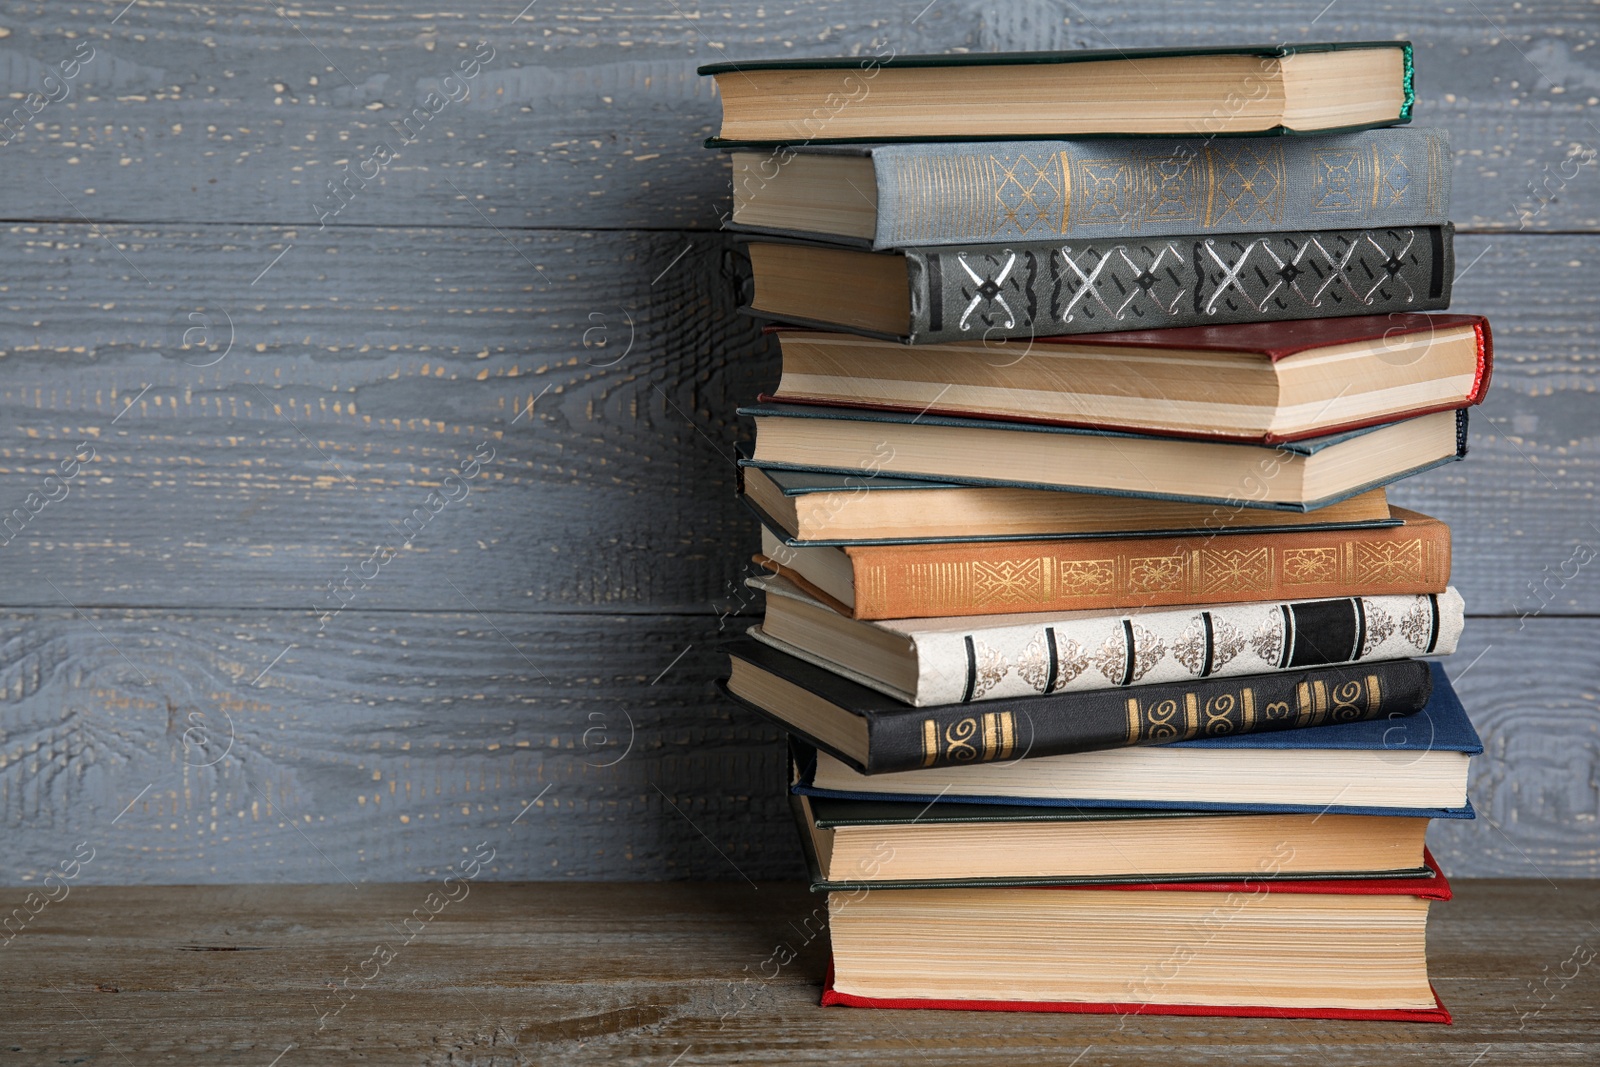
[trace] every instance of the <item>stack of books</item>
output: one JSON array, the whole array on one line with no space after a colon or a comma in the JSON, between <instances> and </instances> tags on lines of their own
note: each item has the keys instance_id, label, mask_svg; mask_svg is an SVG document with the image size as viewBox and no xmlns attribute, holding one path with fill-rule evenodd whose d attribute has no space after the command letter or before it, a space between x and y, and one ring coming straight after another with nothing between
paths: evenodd
<instances>
[{"instance_id":1,"label":"stack of books","mask_svg":"<svg viewBox=\"0 0 1600 1067\"><path fill-rule=\"evenodd\" d=\"M832 960L823 1003L864 1006L1449 1020L1428 981L1423 935L1429 904L1450 891L1423 842L1430 818L1469 818L1468 762L1482 746L1435 657L1454 652L1464 622L1444 523L1389 503L1385 486L1464 455L1468 407L1484 398L1492 343L1483 317L1446 314L1453 271L1449 142L1444 130L1412 128L1412 46L1383 43L1237 49L779 61L708 66L724 101L720 147L732 151L735 226L751 232L752 313L771 321L783 364L777 392L740 411L756 424L740 492L761 521L763 622L729 643L731 696L782 724L793 738L791 791L816 891L827 893Z\"/></svg>"}]
</instances>

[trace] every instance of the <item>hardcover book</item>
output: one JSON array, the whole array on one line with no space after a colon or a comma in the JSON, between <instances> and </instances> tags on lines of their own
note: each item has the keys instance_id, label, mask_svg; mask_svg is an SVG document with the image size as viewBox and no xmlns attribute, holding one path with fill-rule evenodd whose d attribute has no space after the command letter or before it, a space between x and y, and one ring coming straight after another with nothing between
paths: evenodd
<instances>
[{"instance_id":1,"label":"hardcover book","mask_svg":"<svg viewBox=\"0 0 1600 1067\"><path fill-rule=\"evenodd\" d=\"M1434 991L1435 1005L1432 1009L1285 1008L1262 1005L1199 1005L1152 1003L1141 1001L1076 1002L1070 1001L986 1000L966 998L918 998L866 996L841 992L836 988L831 961L824 978L821 1006L912 1010L1031 1012L1131 1016L1136 1015L1227 1018L1316 1019L1373 1022L1406 1022L1451 1024L1454 1018Z\"/></svg>"},{"instance_id":2,"label":"hardcover book","mask_svg":"<svg viewBox=\"0 0 1600 1067\"><path fill-rule=\"evenodd\" d=\"M1277 813L1408 815L1435 818L1473 818L1466 794L1470 756L1482 752L1483 745L1438 663L1432 663L1433 687L1428 703L1414 715L1279 731L1242 733L1164 745L1124 747L1088 752L867 775L824 747L801 751L795 759L801 770L792 791L812 797L929 803L952 801L993 804ZM817 741L792 725L788 728L810 746Z\"/></svg>"},{"instance_id":3,"label":"hardcover book","mask_svg":"<svg viewBox=\"0 0 1600 1067\"><path fill-rule=\"evenodd\" d=\"M893 144L849 148L787 147L769 152L737 151L732 154L733 222L741 228L889 248L1047 239L1072 240L1375 226L1428 226L1447 222L1453 166L1448 132L1442 128L1392 128L1313 138L1094 139L1055 141Z\"/></svg>"},{"instance_id":4,"label":"hardcover book","mask_svg":"<svg viewBox=\"0 0 1600 1067\"><path fill-rule=\"evenodd\" d=\"M1243 442L1210 441L1026 423L791 404L765 404L737 410L756 421L755 463L764 467L829 472L860 477L879 474L965 484L1110 493L1216 505L1223 509L1251 507L1311 511L1466 455L1467 409L1442 412L1359 430L1270 446Z\"/></svg>"},{"instance_id":5,"label":"hardcover book","mask_svg":"<svg viewBox=\"0 0 1600 1067\"><path fill-rule=\"evenodd\" d=\"M1260 877L1205 883L1143 880L1107 885L880 890L829 893L829 930L833 956L821 1003L864 1007L1376 1019L1447 1023L1451 1019L1428 982L1424 935L1430 902L1451 899L1451 888L1431 855L1425 857L1430 876L1406 879L1301 880ZM1262 857L1259 870L1270 873L1277 862L1271 854Z\"/></svg>"},{"instance_id":6,"label":"hardcover book","mask_svg":"<svg viewBox=\"0 0 1600 1067\"><path fill-rule=\"evenodd\" d=\"M1492 338L1482 316L1393 314L1044 338L998 346L975 341L917 346L844 334L775 330L783 356L782 380L772 402L847 406L1268 443L1307 438L1480 403L1492 371Z\"/></svg>"},{"instance_id":7,"label":"hardcover book","mask_svg":"<svg viewBox=\"0 0 1600 1067\"><path fill-rule=\"evenodd\" d=\"M1453 653L1463 626L1464 603L1453 587L1437 595L1348 597L1328 600L1269 601L1198 608L1187 606L1129 614L1111 611L1046 612L1020 615L857 621L849 618L777 576L748 579L747 584L767 594L764 622L748 631L751 637L908 704L920 707L1162 683Z\"/></svg>"},{"instance_id":8,"label":"hardcover book","mask_svg":"<svg viewBox=\"0 0 1600 1067\"><path fill-rule=\"evenodd\" d=\"M1140 687L1034 696L982 710L962 704L914 708L750 638L737 638L727 644L732 669L726 688L734 698L832 753L865 775L1037 758L1131 745L1161 745L1196 738L1308 727L1414 714L1427 702L1433 683L1426 663L1406 660Z\"/></svg>"},{"instance_id":9,"label":"hardcover book","mask_svg":"<svg viewBox=\"0 0 1600 1067\"><path fill-rule=\"evenodd\" d=\"M745 458L739 465L740 498L782 543L795 547L858 544L913 544L952 541L1001 541L1152 536L1213 536L1245 531L1332 529L1401 525L1391 514L1384 489L1374 489L1310 513L1244 508L1228 508L1139 497L959 484L879 476L759 467Z\"/></svg>"},{"instance_id":10,"label":"hardcover book","mask_svg":"<svg viewBox=\"0 0 1600 1067\"><path fill-rule=\"evenodd\" d=\"M754 280L753 313L776 320L921 344L965 340L989 341L1089 333L1442 310L1448 307L1453 276L1453 227L1441 226L1242 233L1232 235L1114 238L904 248L893 252L877 252L778 239L756 239L747 244Z\"/></svg>"},{"instance_id":11,"label":"hardcover book","mask_svg":"<svg viewBox=\"0 0 1600 1067\"><path fill-rule=\"evenodd\" d=\"M867 888L961 888L982 886L1092 884L1135 880L1218 881L1257 877L1290 878L1415 877L1430 874L1422 860L1428 819L1406 816L1318 815L1255 815L1127 809L1078 809L1016 805L851 801L790 795L815 893ZM1278 861L1269 876L1259 872L1263 856Z\"/></svg>"},{"instance_id":12,"label":"hardcover book","mask_svg":"<svg viewBox=\"0 0 1600 1067\"><path fill-rule=\"evenodd\" d=\"M1438 594L1446 589L1450 568L1450 534L1447 525L1419 513L1393 509L1405 521L1403 526L1334 531L1290 531L1267 534L1241 533L1225 539L1147 537L1127 539L791 548L763 530L763 553L755 560L855 619L877 620L1091 609L1141 609L1159 606L1401 594Z\"/></svg>"},{"instance_id":13,"label":"hardcover book","mask_svg":"<svg viewBox=\"0 0 1600 1067\"><path fill-rule=\"evenodd\" d=\"M814 59L745 60L701 66L698 73L714 78L724 108L721 131L707 146L957 139L985 140L1111 134L1211 136L1221 133L1278 133L1341 130L1409 122L1413 101L1412 45L1402 40L1229 47L1084 50L901 56L890 46L864 56Z\"/></svg>"}]
</instances>

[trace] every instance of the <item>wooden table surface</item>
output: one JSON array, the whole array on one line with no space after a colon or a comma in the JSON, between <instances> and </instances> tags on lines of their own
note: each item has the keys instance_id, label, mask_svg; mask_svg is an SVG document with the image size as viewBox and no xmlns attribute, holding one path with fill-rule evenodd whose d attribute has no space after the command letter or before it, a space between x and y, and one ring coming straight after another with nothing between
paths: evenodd
<instances>
[{"instance_id":1,"label":"wooden table surface","mask_svg":"<svg viewBox=\"0 0 1600 1067\"><path fill-rule=\"evenodd\" d=\"M1478 1065L1600 1062L1600 881L1458 881L1456 900L1434 907L1429 936L1430 969L1455 1025L882 1011L818 1007L825 938L804 939L824 901L796 883L450 883L312 886L79 887L43 907L0 948L0 1064L238 1064L277 1067L335 1063L505 1065L559 1063L657 1064L752 1063L992 1064L1000 1057L1084 1066L1159 1062ZM798 951L787 967L770 962L780 944Z\"/></svg>"}]
</instances>

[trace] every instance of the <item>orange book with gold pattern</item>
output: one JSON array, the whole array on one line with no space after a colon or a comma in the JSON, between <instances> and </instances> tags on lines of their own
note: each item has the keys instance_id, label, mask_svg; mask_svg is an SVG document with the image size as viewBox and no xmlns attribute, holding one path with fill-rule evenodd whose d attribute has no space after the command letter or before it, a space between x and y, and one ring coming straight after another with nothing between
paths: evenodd
<instances>
[{"instance_id":1,"label":"orange book with gold pattern","mask_svg":"<svg viewBox=\"0 0 1600 1067\"><path fill-rule=\"evenodd\" d=\"M852 618L867 620L1098 609L1134 610L1146 607L1444 592L1450 573L1450 536L1447 524L1414 511L1391 509L1405 524L1395 527L1174 537L793 548L764 531L761 563L784 574Z\"/></svg>"}]
</instances>

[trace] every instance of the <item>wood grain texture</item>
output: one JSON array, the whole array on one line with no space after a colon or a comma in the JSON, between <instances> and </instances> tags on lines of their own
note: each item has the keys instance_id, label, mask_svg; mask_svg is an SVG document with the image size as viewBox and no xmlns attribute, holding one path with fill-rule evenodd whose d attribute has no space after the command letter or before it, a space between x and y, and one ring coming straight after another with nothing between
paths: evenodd
<instances>
[{"instance_id":1,"label":"wood grain texture","mask_svg":"<svg viewBox=\"0 0 1600 1067\"><path fill-rule=\"evenodd\" d=\"M405 540L407 517L484 443L496 456L457 505L441 510L405 553L426 556L406 583L380 583L355 606L426 611L455 601L456 587L484 609L720 611L756 544L754 524L733 497L733 450L748 432L733 410L776 382L777 360L752 319L735 312L741 262L731 238L703 235L357 229L317 236L258 227L119 227L121 254L82 225L16 225L0 233L0 247L20 269L0 284L8 326L0 358L0 517L12 514L83 440L96 451L65 499L45 507L0 548L0 604L297 608L328 601L327 583L358 572L376 546ZM1581 544L1598 553L1595 484L1600 472L1593 324L1600 304L1582 269L1593 237L1462 237L1457 307L1487 313L1495 325L1498 365L1489 400L1475 415L1470 459L1403 483L1395 499L1448 521L1455 532L1455 579L1474 613L1600 612L1600 583L1564 564Z\"/></svg>"},{"instance_id":2,"label":"wood grain texture","mask_svg":"<svg viewBox=\"0 0 1600 1067\"><path fill-rule=\"evenodd\" d=\"M714 649L715 618L483 615L463 605L460 611L425 615L350 611L319 625L292 612L8 614L0 682L7 696L5 730L0 737L0 827L4 827L4 881L39 880L80 839L100 851L86 880L107 883L367 880L429 877L449 868L464 847L491 837L506 844L484 878L788 878L803 870L784 794L785 752L777 730L716 696L712 681L727 663Z\"/></svg>"},{"instance_id":3,"label":"wood grain texture","mask_svg":"<svg viewBox=\"0 0 1600 1067\"><path fill-rule=\"evenodd\" d=\"M1485 745L1485 754L1474 758L1469 796L1479 816L1473 822L1435 821L1428 840L1448 872L1477 873L1546 878L1592 876L1600 871L1600 669L1594 651L1600 644L1600 621L1529 616L1522 619L1470 619L1458 649L1445 665Z\"/></svg>"},{"instance_id":4,"label":"wood grain texture","mask_svg":"<svg viewBox=\"0 0 1600 1067\"><path fill-rule=\"evenodd\" d=\"M0 191L0 218L153 220L315 222L328 179L388 143L400 157L338 217L337 224L480 225L457 191L465 191L500 226L717 228L726 195L725 161L699 147L719 122L718 99L693 69L704 62L782 56L857 54L892 47L897 53L1410 38L1417 42L1417 122L1449 127L1458 163L1454 217L1472 228L1592 229L1600 224L1600 163L1594 160L1600 69L1595 66L1596 14L1577 0L1480 8L1344 0L1325 12L1293 0L1264 0L1243 13L1233 5L1140 0L1090 12L1050 0L943 0L939 4L822 2L787 8L746 0L704 9L672 2L597 8L580 0L544 0L519 18L516 0L443 10L420 0L284 9L263 1L215 7L140 5L111 25L123 3L7 4L0 43L0 84L15 100L47 90L43 78L85 41L95 50L62 100L37 112L27 130L0 148L14 177ZM466 95L408 132L398 127L483 40L494 51Z\"/></svg>"},{"instance_id":5,"label":"wood grain texture","mask_svg":"<svg viewBox=\"0 0 1600 1067\"><path fill-rule=\"evenodd\" d=\"M801 864L784 795L784 750L776 729L719 697L712 685L727 663L715 647L719 621L710 617L480 614L465 610L430 614L346 611L325 624L288 612L41 611L0 617L0 689L7 695L0 749L0 822L6 883L37 882L82 840L98 851L87 883L375 880L432 878L481 839L507 842L485 878L758 879L797 876ZM1600 633L1598 621L1539 617L1523 620L1471 619L1459 653L1447 663L1489 751L1475 763L1470 795L1482 818L1436 824L1430 841L1449 874L1572 877L1600 875L1600 666L1593 655Z\"/></svg>"},{"instance_id":6,"label":"wood grain texture","mask_svg":"<svg viewBox=\"0 0 1600 1067\"><path fill-rule=\"evenodd\" d=\"M1454 218L1473 233L1459 239L1456 307L1493 318L1500 365L1466 462L1405 483L1394 497L1453 523L1457 584L1476 617L1453 667L1489 746L1472 788L1483 820L1436 828L1434 847L1455 874L1600 875L1597 466L1594 266L1600 201L1596 8L1576 2L1447 7L1349 0L1334 5L1131 2L1101 10L1043 0L606 7L566 0L438 8L408 0L280 6L114 3L0 5L0 84L16 108L78 49L95 50L61 98L0 140L0 569L0 885L38 880L81 840L99 849L89 882L430 879L475 842L504 835L494 878L783 878L797 873L775 731L714 697L720 614L751 606L738 585L756 531L732 498L735 407L776 381L774 352L736 308L740 257L719 224L728 196L725 160L700 148L719 106L695 64L731 57L853 53L883 42L900 52L1411 37L1418 43L1418 122L1449 127L1457 157ZM586 987L550 993L550 1027L574 1056L585 1036L658 1029L676 1009ZM516 1030L468 1029L459 1048L421 1034L376 1037L486 1064ZM420 119L414 110L483 40L493 52L463 97ZM370 160L381 142L399 156L334 200L327 183ZM981 1059L1004 1020L987 1022L944 1055ZM1584 1059L1584 1048L1547 1040L1505 1058ZM95 454L61 492L60 470L80 444ZM449 479L483 447L495 451L469 483ZM1502 1011L1516 990L1482 986ZM722 1056L737 1043L696 1030Z\"/></svg>"},{"instance_id":7,"label":"wood grain texture","mask_svg":"<svg viewBox=\"0 0 1600 1067\"><path fill-rule=\"evenodd\" d=\"M732 583L755 533L733 498L733 408L777 379L755 322L735 313L737 273L726 238L672 234L519 234L502 239L491 230L342 230L320 244L267 228L122 229L126 258L82 226L12 227L0 244L21 268L0 284L8 326L0 369L0 523L86 439L96 454L62 500L43 508L0 549L0 598L11 604L61 603L53 583L76 604L307 607L381 543L399 545L415 528L406 522L433 490L464 498L440 512L406 552L429 556L428 565L358 606L431 609L461 589L483 608L677 605L703 611ZM468 487L440 484L483 444L495 455Z\"/></svg>"},{"instance_id":8,"label":"wood grain texture","mask_svg":"<svg viewBox=\"0 0 1600 1067\"><path fill-rule=\"evenodd\" d=\"M1456 1019L1452 1026L1313 1021L885 1011L818 1007L826 956L822 901L799 885L454 884L449 904L427 902L438 884L140 889L79 886L40 911L0 954L0 1007L6 1051L14 1062L115 1062L136 1065L218 1061L294 1066L358 1057L371 1064L722 1064L761 1062L974 1065L994 1063L998 1049L1022 1062L1060 1064L1234 1063L1256 1061L1293 1065L1435 1064L1443 1062L1590 1064L1600 1052L1600 985L1594 972L1596 882L1458 881L1455 899L1429 908L1429 974ZM380 943L394 954L381 969L374 951ZM409 916L437 912L425 925Z\"/></svg>"}]
</instances>

